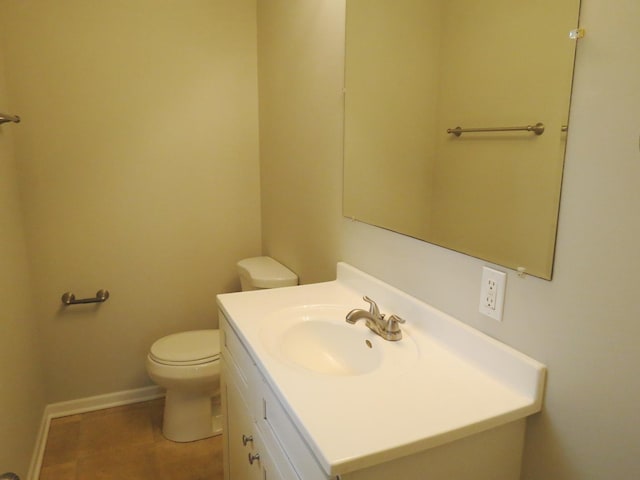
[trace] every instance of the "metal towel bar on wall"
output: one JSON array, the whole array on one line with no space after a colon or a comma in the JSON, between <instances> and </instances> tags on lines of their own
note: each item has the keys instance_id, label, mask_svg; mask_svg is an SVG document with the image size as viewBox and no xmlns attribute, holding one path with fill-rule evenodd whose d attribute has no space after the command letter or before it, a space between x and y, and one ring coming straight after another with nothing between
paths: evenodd
<instances>
[{"instance_id":1,"label":"metal towel bar on wall","mask_svg":"<svg viewBox=\"0 0 640 480\"><path fill-rule=\"evenodd\" d=\"M19 476L16 474L12 472L7 472L0 475L0 480L20 480Z\"/></svg>"},{"instance_id":2,"label":"metal towel bar on wall","mask_svg":"<svg viewBox=\"0 0 640 480\"><path fill-rule=\"evenodd\" d=\"M19 123L20 121L20 117L16 115L12 115L3 113L0 113L0 124L11 122L15 123Z\"/></svg>"},{"instance_id":3,"label":"metal towel bar on wall","mask_svg":"<svg viewBox=\"0 0 640 480\"><path fill-rule=\"evenodd\" d=\"M542 135L545 129L544 124L539 122L534 125L507 127L472 128L468 128L456 127L452 129L447 129L447 134L452 134L458 137L463 133L474 133L478 132L482 133L487 132L494 132L517 131L528 131L533 132L537 135Z\"/></svg>"},{"instance_id":4,"label":"metal towel bar on wall","mask_svg":"<svg viewBox=\"0 0 640 480\"><path fill-rule=\"evenodd\" d=\"M104 302L108 299L110 295L108 290L102 289L96 293L96 297L92 298L76 299L74 294L70 292L64 293L61 298L62 302L65 306L70 305L80 304L95 303L100 303Z\"/></svg>"}]
</instances>

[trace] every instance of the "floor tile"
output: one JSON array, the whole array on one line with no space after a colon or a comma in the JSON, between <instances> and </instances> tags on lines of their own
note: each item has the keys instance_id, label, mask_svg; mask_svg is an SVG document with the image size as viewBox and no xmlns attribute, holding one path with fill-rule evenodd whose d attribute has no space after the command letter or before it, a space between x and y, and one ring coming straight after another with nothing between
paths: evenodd
<instances>
[{"instance_id":1,"label":"floor tile","mask_svg":"<svg viewBox=\"0 0 640 480\"><path fill-rule=\"evenodd\" d=\"M164 399L157 400L65 417L52 420L39 480L174 480L178 478L186 480L222 480L222 435L194 442L180 443L172 442L164 438L161 433Z\"/></svg>"},{"instance_id":2,"label":"floor tile","mask_svg":"<svg viewBox=\"0 0 640 480\"><path fill-rule=\"evenodd\" d=\"M86 416L80 423L80 432L78 449L80 457L103 450L120 447L124 444L130 445L149 444L153 442L153 432L149 408L135 408L130 410L120 410L107 414Z\"/></svg>"},{"instance_id":3,"label":"floor tile","mask_svg":"<svg viewBox=\"0 0 640 480\"><path fill-rule=\"evenodd\" d=\"M75 423L81 421L83 415L79 414L75 414L77 415L71 415L52 419L50 423L50 427L53 427L59 425L71 423Z\"/></svg>"},{"instance_id":4,"label":"floor tile","mask_svg":"<svg viewBox=\"0 0 640 480\"><path fill-rule=\"evenodd\" d=\"M52 421L49 429L42 466L50 466L72 462L77 458L79 445L80 423L79 419L76 421Z\"/></svg>"},{"instance_id":5,"label":"floor tile","mask_svg":"<svg viewBox=\"0 0 640 480\"><path fill-rule=\"evenodd\" d=\"M178 478L182 478L190 480L209 480L222 478L222 438L220 436L194 442L184 443L165 442L156 444L155 451L155 460L160 480L172 480Z\"/></svg>"},{"instance_id":6,"label":"floor tile","mask_svg":"<svg viewBox=\"0 0 640 480\"><path fill-rule=\"evenodd\" d=\"M147 401L143 402L139 402L107 408L88 412L79 415L84 419L97 417L114 414L114 413L129 412L136 411L140 409L147 410L154 401ZM157 399L163 404L164 402L164 398Z\"/></svg>"},{"instance_id":7,"label":"floor tile","mask_svg":"<svg viewBox=\"0 0 640 480\"><path fill-rule=\"evenodd\" d=\"M152 426L154 439L156 441L164 441L165 439L162 433L162 426L164 410L164 402L159 402L155 401L155 402L149 404L149 408Z\"/></svg>"},{"instance_id":8,"label":"floor tile","mask_svg":"<svg viewBox=\"0 0 640 480\"><path fill-rule=\"evenodd\" d=\"M77 465L77 480L156 480L159 476L155 462L153 444L132 446L123 446L105 450L80 458ZM180 479L189 477L176 477Z\"/></svg>"},{"instance_id":9,"label":"floor tile","mask_svg":"<svg viewBox=\"0 0 640 480\"><path fill-rule=\"evenodd\" d=\"M42 480L76 480L76 461L73 462L48 466L43 466L41 469L39 479Z\"/></svg>"}]
</instances>

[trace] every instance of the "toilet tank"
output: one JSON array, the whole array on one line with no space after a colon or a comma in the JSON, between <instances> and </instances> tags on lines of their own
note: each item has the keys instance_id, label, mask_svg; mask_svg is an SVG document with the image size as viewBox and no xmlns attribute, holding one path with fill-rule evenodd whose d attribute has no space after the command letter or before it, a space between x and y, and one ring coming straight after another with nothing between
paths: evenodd
<instances>
[{"instance_id":1,"label":"toilet tank","mask_svg":"<svg viewBox=\"0 0 640 480\"><path fill-rule=\"evenodd\" d=\"M242 259L237 263L237 267L241 282L242 291L274 288L288 286L294 286L298 284L298 278L296 274L283 265L272 258L265 256Z\"/></svg>"}]
</instances>

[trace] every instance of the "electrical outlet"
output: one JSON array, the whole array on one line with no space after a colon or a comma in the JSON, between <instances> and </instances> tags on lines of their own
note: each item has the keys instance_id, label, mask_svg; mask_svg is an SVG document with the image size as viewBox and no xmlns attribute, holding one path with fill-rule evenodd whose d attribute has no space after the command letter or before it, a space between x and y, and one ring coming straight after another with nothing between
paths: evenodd
<instances>
[{"instance_id":1,"label":"electrical outlet","mask_svg":"<svg viewBox=\"0 0 640 480\"><path fill-rule=\"evenodd\" d=\"M488 278L484 285L486 289L486 293L483 297L483 304L485 308L492 310L496 310L497 292L497 285L496 281L492 278Z\"/></svg>"},{"instance_id":2,"label":"electrical outlet","mask_svg":"<svg viewBox=\"0 0 640 480\"><path fill-rule=\"evenodd\" d=\"M498 271L488 267L483 267L481 286L479 312L501 322L504 302L506 282L506 273Z\"/></svg>"}]
</instances>

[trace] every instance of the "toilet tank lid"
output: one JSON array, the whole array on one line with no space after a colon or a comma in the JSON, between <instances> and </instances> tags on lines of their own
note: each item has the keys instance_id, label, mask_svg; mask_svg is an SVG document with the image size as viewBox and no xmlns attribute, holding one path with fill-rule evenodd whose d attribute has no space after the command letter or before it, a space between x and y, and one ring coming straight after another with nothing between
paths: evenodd
<instances>
[{"instance_id":1,"label":"toilet tank lid","mask_svg":"<svg viewBox=\"0 0 640 480\"><path fill-rule=\"evenodd\" d=\"M283 265L272 258L267 256L255 257L240 260L237 264L238 270L240 274L250 278L253 286L259 288L273 288L287 286L293 286L298 284L298 278L296 274Z\"/></svg>"},{"instance_id":2,"label":"toilet tank lid","mask_svg":"<svg viewBox=\"0 0 640 480\"><path fill-rule=\"evenodd\" d=\"M154 342L150 350L151 358L166 362L190 362L207 359L213 359L220 354L220 341L219 330L215 329L209 329L207 330L198 330L181 332L165 336Z\"/></svg>"}]
</instances>

